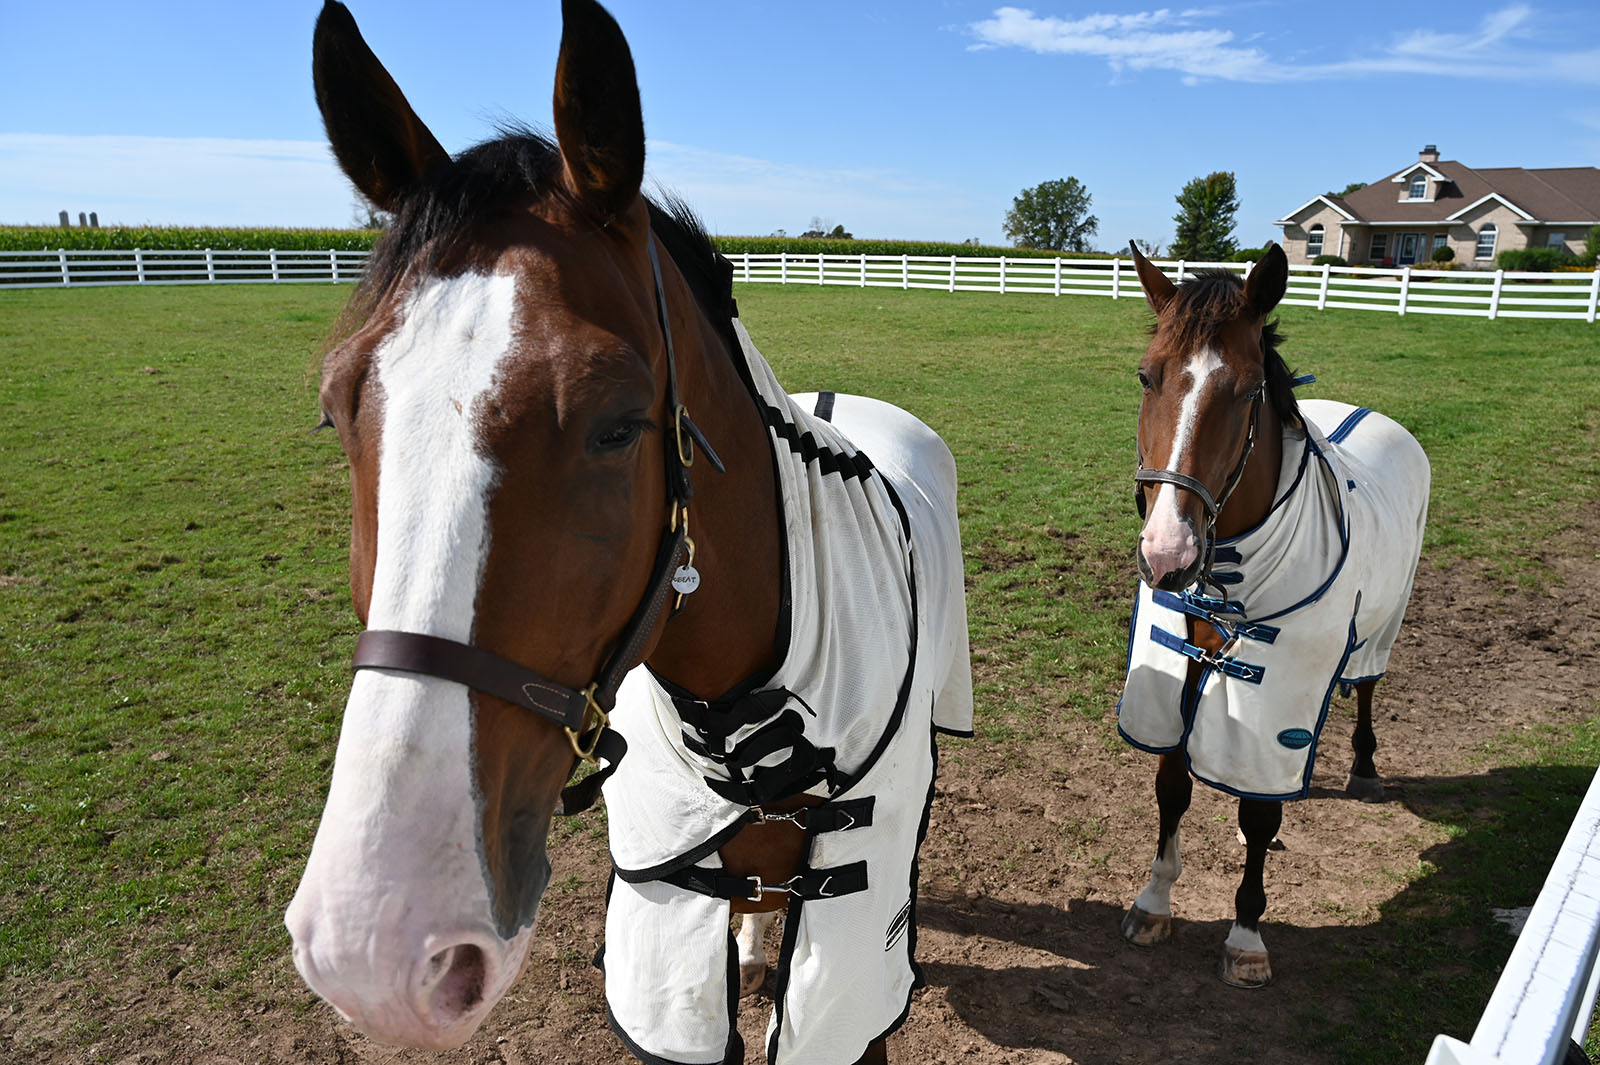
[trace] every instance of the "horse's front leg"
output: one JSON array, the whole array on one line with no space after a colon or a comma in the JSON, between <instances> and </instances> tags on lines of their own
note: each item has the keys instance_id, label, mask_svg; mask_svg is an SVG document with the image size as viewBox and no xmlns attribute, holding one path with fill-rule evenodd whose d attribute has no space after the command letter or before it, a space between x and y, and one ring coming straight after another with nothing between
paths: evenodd
<instances>
[{"instance_id":1,"label":"horse's front leg","mask_svg":"<svg viewBox=\"0 0 1600 1065\"><path fill-rule=\"evenodd\" d=\"M1377 744L1372 724L1372 702L1377 680L1362 681L1355 686L1357 701L1357 722L1351 741L1355 756L1346 784L1347 794L1367 802L1378 802L1384 799L1384 789L1373 759Z\"/></svg>"},{"instance_id":2,"label":"horse's front leg","mask_svg":"<svg viewBox=\"0 0 1600 1065\"><path fill-rule=\"evenodd\" d=\"M1157 853L1151 868L1151 877L1146 887L1130 908L1122 921L1121 932L1126 941L1138 946L1153 946L1169 939L1172 933L1170 891L1182 871L1180 821L1190 804L1193 784L1182 755L1177 753L1160 755L1156 784L1160 820Z\"/></svg>"},{"instance_id":3,"label":"horse's front leg","mask_svg":"<svg viewBox=\"0 0 1600 1065\"><path fill-rule=\"evenodd\" d=\"M1267 950L1259 931L1260 919L1265 910L1264 865L1269 846L1281 826L1282 802L1241 799L1239 804L1238 823L1244 835L1247 849L1244 875L1235 897L1236 918L1225 943L1220 972L1223 981L1232 986L1246 988L1264 987L1272 982L1272 975Z\"/></svg>"},{"instance_id":4,"label":"horse's front leg","mask_svg":"<svg viewBox=\"0 0 1600 1065\"><path fill-rule=\"evenodd\" d=\"M761 988L765 981L767 973L767 960L763 938L778 917L777 911L744 913L737 938L740 972L740 997L752 995Z\"/></svg>"}]
</instances>

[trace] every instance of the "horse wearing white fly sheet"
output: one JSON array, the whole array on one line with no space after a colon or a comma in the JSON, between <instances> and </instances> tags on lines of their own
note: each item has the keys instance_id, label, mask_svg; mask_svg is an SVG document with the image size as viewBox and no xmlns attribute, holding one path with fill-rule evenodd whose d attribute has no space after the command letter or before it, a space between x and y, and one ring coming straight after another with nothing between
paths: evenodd
<instances>
[{"instance_id":1,"label":"horse wearing white fly sheet","mask_svg":"<svg viewBox=\"0 0 1600 1065\"><path fill-rule=\"evenodd\" d=\"M944 443L916 418L881 401L844 395L787 396L740 324L734 322L752 387L769 429L786 527L787 646L773 675L708 705L671 689L643 667L625 679L611 721L628 748L604 786L613 864L603 962L612 1028L648 1062L721 1063L736 1045L737 961L729 929L730 898L784 890L790 898L767 1048L769 1060L787 1065L835 1065L901 1024L920 976L914 961L916 855L927 821L936 758L933 731L971 734L972 696L953 461ZM738 830L763 816L761 805L802 791L826 800L792 815L811 837L802 873L781 886L721 874L717 849Z\"/></svg>"},{"instance_id":2,"label":"horse wearing white fly sheet","mask_svg":"<svg viewBox=\"0 0 1600 1065\"><path fill-rule=\"evenodd\" d=\"M1131 624L1127 680L1118 709L1118 731L1131 744L1154 753L1185 752L1192 774L1213 787L1245 798L1274 800L1304 797L1308 792L1320 734L1334 688L1383 676L1408 603L1426 518L1430 469L1421 447L1402 427L1382 414L1332 401L1306 400L1298 404L1306 426L1283 428L1283 459L1272 509L1258 527L1218 543L1212 577L1227 597L1211 595L1197 584L1179 594L1157 591L1141 581ZM1190 618L1217 619L1233 637L1220 654L1209 655L1184 638ZM1184 685L1193 661L1203 664L1193 705L1185 705Z\"/></svg>"}]
</instances>

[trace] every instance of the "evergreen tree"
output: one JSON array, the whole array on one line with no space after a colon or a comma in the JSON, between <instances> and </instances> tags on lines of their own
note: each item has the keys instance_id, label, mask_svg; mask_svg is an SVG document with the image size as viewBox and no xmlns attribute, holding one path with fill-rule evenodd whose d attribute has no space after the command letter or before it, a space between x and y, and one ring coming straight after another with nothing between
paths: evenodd
<instances>
[{"instance_id":1,"label":"evergreen tree","mask_svg":"<svg viewBox=\"0 0 1600 1065\"><path fill-rule=\"evenodd\" d=\"M1175 217L1176 235L1168 251L1170 257L1211 262L1226 261L1238 248L1232 236L1238 207L1235 178L1233 172L1214 172L1208 175L1190 180L1175 199L1181 209Z\"/></svg>"},{"instance_id":2,"label":"evergreen tree","mask_svg":"<svg viewBox=\"0 0 1600 1065\"><path fill-rule=\"evenodd\" d=\"M1091 251L1089 240L1098 230L1098 218L1087 213L1093 197L1074 176L1061 180L1053 180L1022 190L1005 216L1003 228L1008 238L1018 247L1083 252Z\"/></svg>"}]
</instances>

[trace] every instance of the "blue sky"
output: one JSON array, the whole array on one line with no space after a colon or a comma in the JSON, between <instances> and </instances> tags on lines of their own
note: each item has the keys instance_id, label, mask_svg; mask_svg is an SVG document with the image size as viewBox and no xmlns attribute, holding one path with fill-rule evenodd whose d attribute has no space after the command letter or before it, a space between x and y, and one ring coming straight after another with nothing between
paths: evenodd
<instances>
[{"instance_id":1,"label":"blue sky","mask_svg":"<svg viewBox=\"0 0 1600 1065\"><path fill-rule=\"evenodd\" d=\"M651 178L682 193L719 233L801 232L816 216L863 236L1003 242L1002 217L1021 188L1073 175L1091 190L1100 248L1172 237L1173 197L1187 179L1220 168L1239 176L1239 241L1254 246L1277 233L1270 223L1316 194L1398 170L1427 142L1473 167L1600 165L1600 5L1591 0L1420 5L1356 1L1335 5L1271 0L1171 8L1103 0L1030 0L1025 7L961 0L701 0L612 0L609 6L629 36L641 80ZM356 198L328 159L310 83L310 37L319 1L159 3L0 0L0 223L52 223L58 211L97 211L103 224L349 225ZM365 35L442 143L454 152L491 134L495 121L513 116L547 128L560 18L557 0L350 0Z\"/></svg>"}]
</instances>

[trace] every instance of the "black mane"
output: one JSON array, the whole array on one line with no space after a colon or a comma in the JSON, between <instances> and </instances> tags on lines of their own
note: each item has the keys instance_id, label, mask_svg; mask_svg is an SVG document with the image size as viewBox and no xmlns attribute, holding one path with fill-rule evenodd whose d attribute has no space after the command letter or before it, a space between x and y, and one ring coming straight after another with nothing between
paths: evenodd
<instances>
[{"instance_id":1,"label":"black mane","mask_svg":"<svg viewBox=\"0 0 1600 1065\"><path fill-rule=\"evenodd\" d=\"M571 201L573 210L581 209L561 182L562 160L557 144L524 126L502 127L499 136L468 149L430 172L419 186L409 191L371 254L365 272L342 325L357 326L413 263L426 270L437 267L464 241L529 200L559 197ZM732 265L717 253L701 222L681 199L667 193L660 204L647 198L652 227L665 253L673 259L690 286L698 303L731 341Z\"/></svg>"},{"instance_id":2,"label":"black mane","mask_svg":"<svg viewBox=\"0 0 1600 1065\"><path fill-rule=\"evenodd\" d=\"M1186 351L1214 345L1222 328L1248 312L1244 299L1244 284L1237 274L1225 270L1208 269L1198 271L1178 287L1161 318L1176 332L1175 341ZM1283 424L1301 425L1301 417L1293 388L1294 375L1278 351L1283 338L1275 318L1263 324L1261 342L1268 398Z\"/></svg>"}]
</instances>

